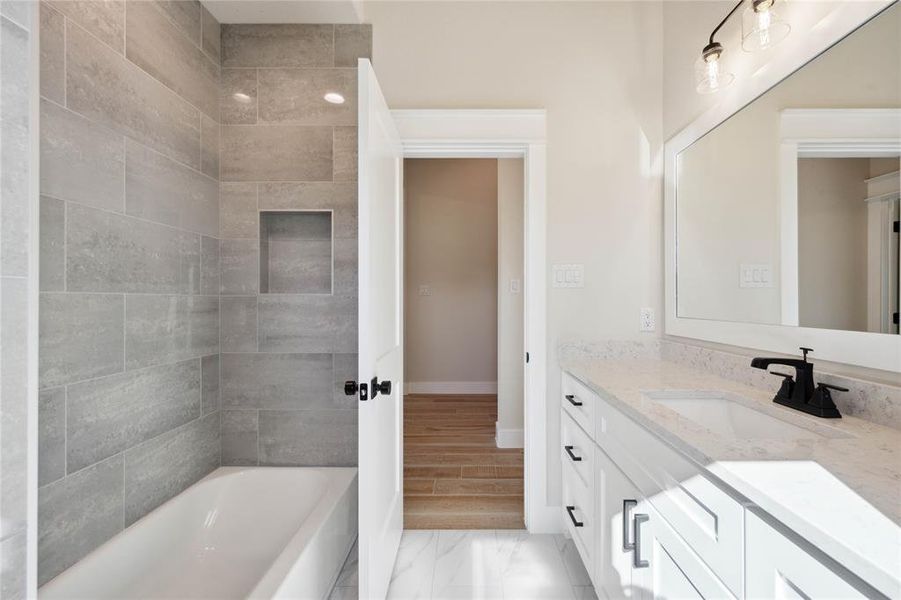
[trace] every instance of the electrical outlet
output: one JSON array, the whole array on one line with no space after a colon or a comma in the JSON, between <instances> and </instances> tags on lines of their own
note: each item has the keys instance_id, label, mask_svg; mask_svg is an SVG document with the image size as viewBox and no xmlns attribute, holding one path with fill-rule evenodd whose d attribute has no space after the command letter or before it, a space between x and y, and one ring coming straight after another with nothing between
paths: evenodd
<instances>
[{"instance_id":1,"label":"electrical outlet","mask_svg":"<svg viewBox=\"0 0 901 600\"><path fill-rule=\"evenodd\" d=\"M644 307L640 309L640 316L639 331L650 332L655 330L655 318L654 309L649 307Z\"/></svg>"}]
</instances>

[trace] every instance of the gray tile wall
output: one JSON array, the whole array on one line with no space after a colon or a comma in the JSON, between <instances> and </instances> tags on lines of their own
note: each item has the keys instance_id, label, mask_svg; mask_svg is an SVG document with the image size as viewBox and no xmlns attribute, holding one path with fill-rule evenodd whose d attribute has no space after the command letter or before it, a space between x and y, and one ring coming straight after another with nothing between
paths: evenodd
<instances>
[{"instance_id":1,"label":"gray tile wall","mask_svg":"<svg viewBox=\"0 0 901 600\"><path fill-rule=\"evenodd\" d=\"M356 399L343 396L341 382L356 378L357 314L356 60L371 55L371 27L366 25L222 25L221 41L222 70L219 103L221 122L220 190L221 350L220 376L222 463L232 465L356 465L357 452ZM279 292L311 288L321 293L260 293L260 210L331 212L333 273L328 287L322 272L307 251L296 265L286 263L298 248L274 256L283 278L263 282ZM339 92L347 99L344 105L332 105L323 100L325 92ZM293 273L307 281L285 281ZM324 256L324 249L315 246L311 252Z\"/></svg>"},{"instance_id":2,"label":"gray tile wall","mask_svg":"<svg viewBox=\"0 0 901 600\"><path fill-rule=\"evenodd\" d=\"M30 121L30 103L38 92L29 66L37 67L31 59L32 27L37 24L37 13L29 3L1 0L0 5L0 147L0 374L0 529L0 597L11 600L25 598L27 594L26 562L27 530L26 492L28 439L28 407L33 389L29 390L29 349L33 348L28 331L28 316L36 312L37 304L29 293L30 283L36 275L29 269L29 245L32 239L31 216L37 209L34 189L30 180L37 165L31 160L34 134Z\"/></svg>"},{"instance_id":3,"label":"gray tile wall","mask_svg":"<svg viewBox=\"0 0 901 600\"><path fill-rule=\"evenodd\" d=\"M41 220L38 579L46 582L143 515L220 465L219 328L220 249L219 244L219 23L196 1L45 1L41 3Z\"/></svg>"}]
</instances>

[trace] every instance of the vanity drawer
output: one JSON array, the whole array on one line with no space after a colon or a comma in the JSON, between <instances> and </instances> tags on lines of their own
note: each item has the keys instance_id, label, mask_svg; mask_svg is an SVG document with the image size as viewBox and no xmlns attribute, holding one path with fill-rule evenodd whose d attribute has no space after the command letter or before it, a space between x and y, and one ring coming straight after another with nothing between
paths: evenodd
<instances>
[{"instance_id":1,"label":"vanity drawer","mask_svg":"<svg viewBox=\"0 0 901 600\"><path fill-rule=\"evenodd\" d=\"M570 415L567 411L563 411L561 418L561 461L570 466L589 494L594 497L595 482L594 463L595 444Z\"/></svg>"},{"instance_id":2,"label":"vanity drawer","mask_svg":"<svg viewBox=\"0 0 901 600\"><path fill-rule=\"evenodd\" d=\"M563 372L562 391L563 396L561 399L564 409L583 430L587 433L590 438L594 438L595 432L595 411L598 398L590 389L569 374Z\"/></svg>"},{"instance_id":3,"label":"vanity drawer","mask_svg":"<svg viewBox=\"0 0 901 600\"><path fill-rule=\"evenodd\" d=\"M581 478L569 464L563 464L562 481L563 519L568 532L572 538L587 570L593 568L594 563L596 528L598 524L595 521L595 496L584 485ZM594 573L588 573L593 577Z\"/></svg>"},{"instance_id":4,"label":"vanity drawer","mask_svg":"<svg viewBox=\"0 0 901 600\"><path fill-rule=\"evenodd\" d=\"M699 467L631 419L598 397L597 406L599 427L606 430L598 444L638 486L641 492L668 523L698 554L708 566L736 596L741 596L744 531L744 508L740 502L731 496L704 475Z\"/></svg>"}]
</instances>

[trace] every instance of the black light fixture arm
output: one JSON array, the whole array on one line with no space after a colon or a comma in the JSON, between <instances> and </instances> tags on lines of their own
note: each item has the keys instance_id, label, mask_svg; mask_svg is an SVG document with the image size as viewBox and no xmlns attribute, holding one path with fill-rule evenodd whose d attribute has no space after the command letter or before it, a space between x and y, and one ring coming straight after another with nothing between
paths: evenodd
<instances>
[{"instance_id":1,"label":"black light fixture arm","mask_svg":"<svg viewBox=\"0 0 901 600\"><path fill-rule=\"evenodd\" d=\"M708 47L715 44L714 37L719 31L733 15L741 6L744 2L744 0L739 0L734 7L717 26L711 33L709 37L709 42Z\"/></svg>"}]
</instances>

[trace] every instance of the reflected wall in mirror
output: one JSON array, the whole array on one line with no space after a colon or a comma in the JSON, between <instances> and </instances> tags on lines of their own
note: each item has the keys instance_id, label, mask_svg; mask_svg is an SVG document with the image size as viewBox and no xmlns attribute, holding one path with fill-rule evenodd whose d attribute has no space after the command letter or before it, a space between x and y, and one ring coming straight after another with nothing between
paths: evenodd
<instances>
[{"instance_id":1,"label":"reflected wall in mirror","mask_svg":"<svg viewBox=\"0 0 901 600\"><path fill-rule=\"evenodd\" d=\"M676 300L678 317L898 334L899 284L898 232L901 141L901 8L897 2L735 114L679 154L676 163Z\"/></svg>"}]
</instances>

